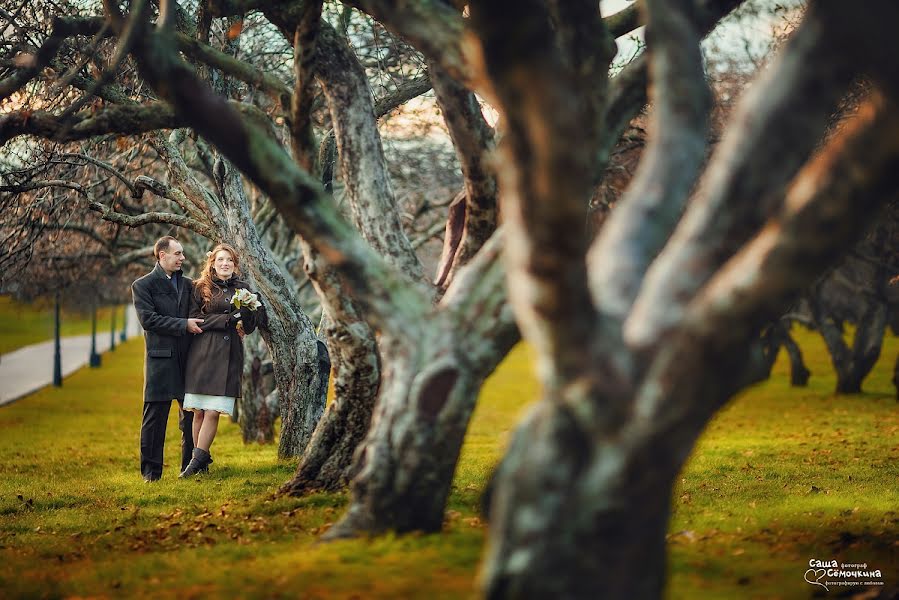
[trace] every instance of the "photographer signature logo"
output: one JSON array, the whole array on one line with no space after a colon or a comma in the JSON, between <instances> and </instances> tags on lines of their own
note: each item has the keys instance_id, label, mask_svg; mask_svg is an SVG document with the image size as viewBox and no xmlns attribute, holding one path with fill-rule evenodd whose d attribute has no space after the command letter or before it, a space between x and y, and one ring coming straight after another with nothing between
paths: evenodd
<instances>
[{"instance_id":1,"label":"photographer signature logo","mask_svg":"<svg viewBox=\"0 0 899 600\"><path fill-rule=\"evenodd\" d=\"M805 581L810 584L822 586L826 591L830 591L826 584L819 581L826 576L827 570L822 568L818 569L811 568L806 571L805 576Z\"/></svg>"},{"instance_id":2,"label":"photographer signature logo","mask_svg":"<svg viewBox=\"0 0 899 600\"><path fill-rule=\"evenodd\" d=\"M804 578L807 583L823 587L826 591L830 591L829 586L844 586L848 587L861 586L884 586L881 570L869 568L867 563L839 563L835 560L829 560L825 561L813 558L808 561L809 568L805 571Z\"/></svg>"}]
</instances>

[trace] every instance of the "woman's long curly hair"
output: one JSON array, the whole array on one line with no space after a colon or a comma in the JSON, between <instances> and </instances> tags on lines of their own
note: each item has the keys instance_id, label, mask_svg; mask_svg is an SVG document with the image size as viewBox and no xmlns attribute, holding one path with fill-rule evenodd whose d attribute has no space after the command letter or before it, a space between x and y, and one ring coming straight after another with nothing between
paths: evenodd
<instances>
[{"instance_id":1,"label":"woman's long curly hair","mask_svg":"<svg viewBox=\"0 0 899 600\"><path fill-rule=\"evenodd\" d=\"M234 273L232 277L240 275L239 260L236 250L231 245L224 243L219 243L211 252L207 253L207 258L200 276L195 282L194 286L195 292L203 301L203 311L208 310L209 305L213 298L213 294L223 293L212 281L216 276L214 268L215 258L218 253L223 250L228 252L231 256L234 263Z\"/></svg>"}]
</instances>

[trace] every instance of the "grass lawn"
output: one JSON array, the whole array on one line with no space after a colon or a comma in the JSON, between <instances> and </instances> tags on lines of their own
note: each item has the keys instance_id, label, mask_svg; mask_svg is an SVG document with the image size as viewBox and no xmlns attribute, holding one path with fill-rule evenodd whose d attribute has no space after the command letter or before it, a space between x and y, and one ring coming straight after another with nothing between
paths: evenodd
<instances>
[{"instance_id":1,"label":"grass lawn","mask_svg":"<svg viewBox=\"0 0 899 600\"><path fill-rule=\"evenodd\" d=\"M54 309L52 303L20 304L7 295L0 295L0 354L4 354L28 345L51 339L54 334ZM80 311L63 308L61 312L61 336L69 336L91 334L91 315ZM110 329L112 308L108 307L98 308L97 321L97 330L108 333ZM117 331L122 328L123 307L117 307L116 320Z\"/></svg>"},{"instance_id":2,"label":"grass lawn","mask_svg":"<svg viewBox=\"0 0 899 600\"><path fill-rule=\"evenodd\" d=\"M347 500L344 494L320 494L300 499L272 497L272 492L292 475L295 462L278 462L274 446L242 446L237 426L224 420L213 450L216 461L209 476L201 480L177 481L178 441L176 410L171 413L166 448L168 464L161 483L145 485L138 474L142 342L134 339L107 356L100 371L83 369L66 380L63 389L45 389L0 410L0 597L101 597L402 598L474 598L474 581L486 529L476 513L479 496L521 410L537 393L524 346L517 347L485 387L464 447L442 534L317 543L317 533L338 518ZM810 558L864 563L882 571L888 587L896 588L899 578L899 415L889 379L899 343L889 336L881 360L861 396L833 398L834 378L819 337L802 332L799 339L813 373L809 388L790 389L785 361L777 363L774 377L734 400L711 424L682 475L672 499L669 598L808 598L818 590L802 580Z\"/></svg>"}]
</instances>

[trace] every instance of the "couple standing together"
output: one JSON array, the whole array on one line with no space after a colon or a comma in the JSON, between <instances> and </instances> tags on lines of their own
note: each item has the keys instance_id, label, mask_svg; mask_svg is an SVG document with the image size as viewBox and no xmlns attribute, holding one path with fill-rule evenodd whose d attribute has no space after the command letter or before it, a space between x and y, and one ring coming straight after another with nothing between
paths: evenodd
<instances>
[{"instance_id":1,"label":"couple standing together","mask_svg":"<svg viewBox=\"0 0 899 600\"><path fill-rule=\"evenodd\" d=\"M174 237L166 236L155 242L154 253L157 263L152 272L132 283L133 302L141 325L145 332L144 406L140 437L141 472L145 482L157 481L162 477L164 440L172 400L179 403L179 428L182 433L181 478L207 471L212 459L209 451L216 434L220 414L233 415L236 398L240 396L243 365L242 337L252 331L265 320L264 306L254 310L231 304L237 290L249 288L239 277L239 259L233 247L220 243L210 253L196 282L184 276L181 267L185 257L182 246Z\"/></svg>"}]
</instances>

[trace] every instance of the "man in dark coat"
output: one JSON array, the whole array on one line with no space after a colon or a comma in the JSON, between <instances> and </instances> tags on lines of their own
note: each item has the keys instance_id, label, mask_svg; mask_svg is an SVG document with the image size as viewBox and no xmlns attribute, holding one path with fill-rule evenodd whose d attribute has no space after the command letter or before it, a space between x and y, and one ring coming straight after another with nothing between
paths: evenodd
<instances>
[{"instance_id":1,"label":"man in dark coat","mask_svg":"<svg viewBox=\"0 0 899 600\"><path fill-rule=\"evenodd\" d=\"M191 459L193 449L192 428L192 413L181 410L184 394L185 368L191 334L200 333L199 323L203 320L188 318L192 285L191 280L183 276L181 266L184 260L183 247L174 237L166 236L156 242L153 253L158 262L152 272L134 281L132 285L133 302L141 325L145 332L145 377L143 415L140 440L141 472L144 479L149 482L159 480L162 474L164 441L169 411L173 400L179 401L179 428L182 433L182 471Z\"/></svg>"}]
</instances>

